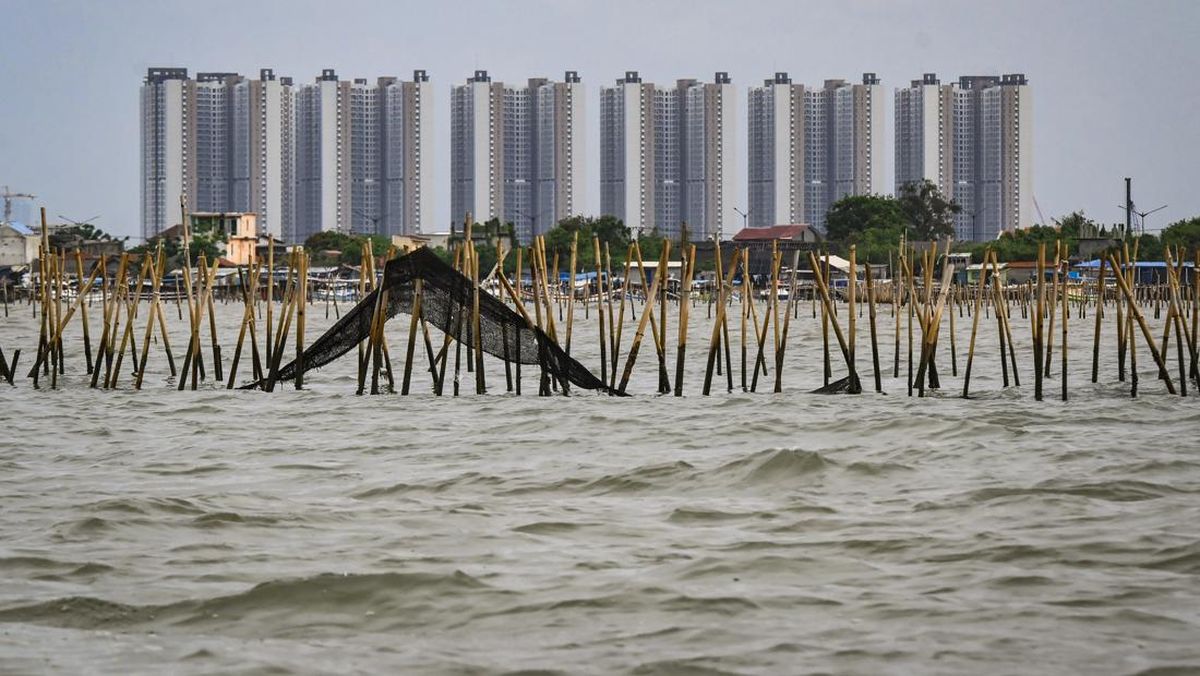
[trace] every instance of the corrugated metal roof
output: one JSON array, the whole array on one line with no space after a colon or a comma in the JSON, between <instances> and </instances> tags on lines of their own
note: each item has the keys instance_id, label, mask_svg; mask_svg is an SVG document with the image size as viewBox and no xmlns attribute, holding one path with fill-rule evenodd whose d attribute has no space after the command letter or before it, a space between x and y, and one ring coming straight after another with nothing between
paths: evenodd
<instances>
[{"instance_id":1,"label":"corrugated metal roof","mask_svg":"<svg viewBox=\"0 0 1200 676\"><path fill-rule=\"evenodd\" d=\"M31 235L35 234L34 231L22 223L15 221L10 221L6 223L18 233L24 235Z\"/></svg>"},{"instance_id":2,"label":"corrugated metal roof","mask_svg":"<svg viewBox=\"0 0 1200 676\"><path fill-rule=\"evenodd\" d=\"M802 236L810 227L806 224L791 224L787 225L778 225L766 227L744 228L732 237L733 241L790 240Z\"/></svg>"}]
</instances>

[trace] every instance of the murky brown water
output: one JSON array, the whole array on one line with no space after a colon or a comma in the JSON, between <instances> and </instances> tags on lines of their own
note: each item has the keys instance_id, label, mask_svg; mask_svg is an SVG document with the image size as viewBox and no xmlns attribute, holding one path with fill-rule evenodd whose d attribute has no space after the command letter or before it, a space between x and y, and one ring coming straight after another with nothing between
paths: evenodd
<instances>
[{"instance_id":1,"label":"murky brown water","mask_svg":"<svg viewBox=\"0 0 1200 676\"><path fill-rule=\"evenodd\" d=\"M425 375L418 396L355 397L352 358L310 374L303 392L174 391L161 353L153 352L145 391L88 390L75 334L68 335L68 371L61 390L0 387L0 673L491 673L540 670L569 673L1194 673L1200 663L1200 399L1167 396L1140 344L1141 396L1133 401L1117 378L1111 326L1106 326L1101 385L1090 384L1091 318L1071 322L1071 400L1034 401L1027 322L1013 317L1023 386L1001 391L994 319L983 323L970 402L958 398L969 319L958 321L959 377L951 377L948 353L939 357L944 390L924 399L904 397L904 380L884 379L886 395L822 396L807 393L821 383L819 326L804 303L790 328L783 394L699 394L709 325L703 304L694 309L685 398L654 396L653 350L644 346L629 398L504 396L502 367L489 359L487 397L433 398ZM23 349L21 377L32 362L37 327L26 306L0 321L0 347ZM594 321L578 316L575 356L597 368ZM227 361L241 307L220 308ZM406 321L389 323L393 360L402 355ZM883 309L883 361L891 365L893 324ZM311 336L328 323L319 304L309 311ZM860 324L859 361L870 360L865 321Z\"/></svg>"}]
</instances>

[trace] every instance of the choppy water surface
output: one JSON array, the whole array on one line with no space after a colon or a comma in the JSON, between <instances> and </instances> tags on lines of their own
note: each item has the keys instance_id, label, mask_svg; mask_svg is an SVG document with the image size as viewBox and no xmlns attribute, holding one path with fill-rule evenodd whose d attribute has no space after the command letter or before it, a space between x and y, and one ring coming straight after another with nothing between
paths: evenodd
<instances>
[{"instance_id":1,"label":"choppy water surface","mask_svg":"<svg viewBox=\"0 0 1200 676\"><path fill-rule=\"evenodd\" d=\"M805 305L791 327L783 394L698 395L709 326L702 305L695 311L685 397L504 397L502 369L488 365L490 396L451 398L420 396L355 397L350 359L310 375L304 392L173 391L154 352L146 391L97 392L83 386L82 357L72 357L62 390L0 387L0 673L416 672L482 673L539 670L579 673L1189 673L1200 670L1200 400L1166 396L1141 348L1141 397L1133 402L1117 379L1110 328L1101 385L1090 385L1091 318L1072 323L1071 402L1034 402L1026 323L1014 316L1024 387L1000 391L994 320L985 321L972 383L979 397L965 402L942 354L943 392L923 400L904 396L904 380L884 379L887 395L821 396L806 393L820 382L820 333ZM24 305L0 322L0 345L30 365L37 327ZM653 349L645 349L631 391L654 390ZM222 308L222 337L231 339L241 307ZM393 358L402 354L406 322L390 323ZM891 365L893 324L884 310L884 362ZM595 347L577 338L576 355L595 368ZM957 324L961 360L970 320ZM575 326L582 336L594 334L594 317ZM858 359L869 360L863 323ZM327 326L318 306L309 322Z\"/></svg>"}]
</instances>

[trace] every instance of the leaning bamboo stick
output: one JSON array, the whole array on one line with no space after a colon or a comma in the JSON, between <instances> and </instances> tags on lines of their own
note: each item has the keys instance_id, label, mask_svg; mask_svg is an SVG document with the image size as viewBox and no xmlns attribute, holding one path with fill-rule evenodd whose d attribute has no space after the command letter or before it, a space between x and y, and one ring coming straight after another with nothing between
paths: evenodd
<instances>
[{"instance_id":1,"label":"leaning bamboo stick","mask_svg":"<svg viewBox=\"0 0 1200 676\"><path fill-rule=\"evenodd\" d=\"M1105 291L1105 266L1107 262L1102 256L1099 262L1099 268L1097 286L1097 301L1094 320L1092 374L1091 381L1094 383L1098 382L1100 341Z\"/></svg>"},{"instance_id":2,"label":"leaning bamboo stick","mask_svg":"<svg viewBox=\"0 0 1200 676\"><path fill-rule=\"evenodd\" d=\"M775 363L774 393L782 393L782 375L784 356L796 294L796 287L799 251L793 250L792 273L789 283L789 295L784 314L780 343L776 346ZM853 251L851 255L853 261Z\"/></svg>"},{"instance_id":3,"label":"leaning bamboo stick","mask_svg":"<svg viewBox=\"0 0 1200 676\"><path fill-rule=\"evenodd\" d=\"M413 303L410 321L408 340L406 348L405 362L402 380L401 395L409 395L411 375L419 322L422 312L423 280L420 276L414 282ZM500 278L503 279L502 271Z\"/></svg>"},{"instance_id":4,"label":"leaning bamboo stick","mask_svg":"<svg viewBox=\"0 0 1200 676\"><path fill-rule=\"evenodd\" d=\"M307 296L308 298L308 254L300 246L297 255L299 270L297 275L299 300L296 312L296 355L295 359L296 367L294 382L294 387L298 390L303 389L303 378L305 367L304 354ZM213 331L214 349L214 358L218 357L219 353L215 344L215 327ZM219 363L216 368L220 380L220 368Z\"/></svg>"},{"instance_id":5,"label":"leaning bamboo stick","mask_svg":"<svg viewBox=\"0 0 1200 676\"><path fill-rule=\"evenodd\" d=\"M569 356L571 352L575 293L575 286L577 259L578 239L578 231L574 231L570 251L566 329L564 349L565 353Z\"/></svg>"},{"instance_id":6,"label":"leaning bamboo stick","mask_svg":"<svg viewBox=\"0 0 1200 676\"><path fill-rule=\"evenodd\" d=\"M663 274L656 274L647 297L647 301L643 306L643 311L628 354L621 379L617 390L619 394L624 394L626 390L650 316L654 308L654 304L649 300L656 295L662 279ZM645 285L645 277L643 272L642 280ZM635 243L635 251L639 249ZM640 260L640 250L638 256Z\"/></svg>"},{"instance_id":7,"label":"leaning bamboo stick","mask_svg":"<svg viewBox=\"0 0 1200 676\"><path fill-rule=\"evenodd\" d=\"M1068 270L1064 269L1061 287L1061 295L1060 302L1062 315L1061 320L1061 345L1060 352L1061 387L1062 401L1068 401L1068 333L1069 303L1067 277ZM1067 258L1064 244L1062 255L1065 264Z\"/></svg>"},{"instance_id":8,"label":"leaning bamboo stick","mask_svg":"<svg viewBox=\"0 0 1200 676\"><path fill-rule=\"evenodd\" d=\"M832 303L825 277L821 273L815 255L810 251L810 263L814 271L814 281L821 295L822 302L828 311L829 319L843 357L849 371L849 385L848 392L856 394L862 391L856 370L848 349L848 344L837 319L832 310Z\"/></svg>"},{"instance_id":9,"label":"leaning bamboo stick","mask_svg":"<svg viewBox=\"0 0 1200 676\"><path fill-rule=\"evenodd\" d=\"M1124 275L1115 275L1117 279L1119 288L1130 305L1129 309L1141 330L1150 350L1155 363L1158 367L1160 376L1164 381L1169 393L1175 394L1176 390L1162 356L1155 344L1148 325L1137 303L1129 284ZM1110 254L1110 263L1114 269L1120 269Z\"/></svg>"},{"instance_id":10,"label":"leaning bamboo stick","mask_svg":"<svg viewBox=\"0 0 1200 676\"><path fill-rule=\"evenodd\" d=\"M623 331L625 312L626 299L629 294L630 285L629 283L631 267L633 259L634 243L630 243L627 248L622 286L622 293L617 316L614 341L610 356L611 364L611 369L609 386L610 390L615 389L618 368L619 354ZM632 300L630 304L632 309Z\"/></svg>"},{"instance_id":11,"label":"leaning bamboo stick","mask_svg":"<svg viewBox=\"0 0 1200 676\"><path fill-rule=\"evenodd\" d=\"M102 313L103 325L97 349L96 360L90 383L91 388L96 388L99 381L101 360L110 363L111 351L109 345L109 336L111 328L112 313L115 303L112 295L118 291L115 287L110 291L108 282L106 277L102 286L103 294L103 309ZM122 253L118 261L117 284L123 283L124 270L127 254Z\"/></svg>"},{"instance_id":12,"label":"leaning bamboo stick","mask_svg":"<svg viewBox=\"0 0 1200 676\"><path fill-rule=\"evenodd\" d=\"M678 397L682 396L683 376L687 342L689 300L693 278L696 250L695 245L691 245L690 250L684 258L685 269L681 279L681 287L679 324L674 388L674 395Z\"/></svg>"},{"instance_id":13,"label":"leaning bamboo stick","mask_svg":"<svg viewBox=\"0 0 1200 676\"><path fill-rule=\"evenodd\" d=\"M605 325L604 297L600 243L599 236L593 236L593 254L595 259L596 283L598 293L597 300L597 321L601 368L601 382L608 382L607 370L608 366L608 352L606 344L607 340ZM571 297L574 298L574 276L571 280Z\"/></svg>"},{"instance_id":14,"label":"leaning bamboo stick","mask_svg":"<svg viewBox=\"0 0 1200 676\"><path fill-rule=\"evenodd\" d=\"M876 324L877 314L875 289L870 261L865 264L865 280L869 310L868 314L875 392L882 392L881 381L881 376Z\"/></svg>"},{"instance_id":15,"label":"leaning bamboo stick","mask_svg":"<svg viewBox=\"0 0 1200 676\"><path fill-rule=\"evenodd\" d=\"M472 327L475 363L476 387L476 394L481 395L486 393L486 383L483 365L483 358L480 305L479 259L474 249L473 242L470 246L472 251L471 262L471 276L473 297L472 316Z\"/></svg>"},{"instance_id":16,"label":"leaning bamboo stick","mask_svg":"<svg viewBox=\"0 0 1200 676\"><path fill-rule=\"evenodd\" d=\"M154 311L160 297L161 280L165 261L160 240L155 257L155 262L153 266L151 297L151 307L147 314L147 320L145 332L143 338L143 347L137 367L134 384L135 389L140 390L144 379L144 375L147 363L151 337L153 336L154 326L160 315Z\"/></svg>"},{"instance_id":17,"label":"leaning bamboo stick","mask_svg":"<svg viewBox=\"0 0 1200 676\"><path fill-rule=\"evenodd\" d=\"M968 398L971 372L974 355L977 334L983 301L983 290L986 284L989 258L993 254L988 248L984 253L983 261L981 266L972 319L972 328L968 348L967 362L965 371L962 398Z\"/></svg>"},{"instance_id":18,"label":"leaning bamboo stick","mask_svg":"<svg viewBox=\"0 0 1200 676\"><path fill-rule=\"evenodd\" d=\"M720 330L728 305L725 301L725 289L731 283L737 269L738 252L736 250L731 257L731 262L727 269L723 270L718 267L724 273L724 277L717 277L715 281L717 285L717 314L711 332L704 383L702 393L707 397L710 393L714 364L718 354L718 346L721 339ZM715 245L720 249L720 242Z\"/></svg>"},{"instance_id":19,"label":"leaning bamboo stick","mask_svg":"<svg viewBox=\"0 0 1200 676\"><path fill-rule=\"evenodd\" d=\"M238 273L244 304L243 315L239 330L239 334L235 345L235 349L231 363L229 376L226 389L233 389L237 371L248 327L252 325L254 313L254 307L251 301L249 290L248 277L253 277L257 272L257 266L251 263L245 276L239 267Z\"/></svg>"},{"instance_id":20,"label":"leaning bamboo stick","mask_svg":"<svg viewBox=\"0 0 1200 676\"><path fill-rule=\"evenodd\" d=\"M120 369L126 346L130 344L133 339L133 328L136 306L139 300L135 297L127 304L126 315L126 324L119 349L116 354L115 362L111 376L107 385L108 389L116 388L120 373ZM138 279L137 288L140 289L150 268L151 262L150 255L144 257Z\"/></svg>"}]
</instances>

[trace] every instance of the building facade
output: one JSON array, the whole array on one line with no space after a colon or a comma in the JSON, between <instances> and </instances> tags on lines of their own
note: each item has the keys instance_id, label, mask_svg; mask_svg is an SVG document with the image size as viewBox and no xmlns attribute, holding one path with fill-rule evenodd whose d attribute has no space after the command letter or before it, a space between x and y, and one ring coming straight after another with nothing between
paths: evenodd
<instances>
[{"instance_id":1,"label":"building facade","mask_svg":"<svg viewBox=\"0 0 1200 676\"><path fill-rule=\"evenodd\" d=\"M844 196L871 194L883 189L884 104L882 86L874 73L864 73L861 84L852 84L842 80L827 80L820 89L793 83L786 72L777 72L773 78L750 90L748 105L748 198L747 223L754 228L790 223L808 223L822 230L829 207Z\"/></svg>"},{"instance_id":2,"label":"building facade","mask_svg":"<svg viewBox=\"0 0 1200 676\"><path fill-rule=\"evenodd\" d=\"M582 213L584 202L584 89L577 72L568 70L560 83L544 78L529 79L525 86L510 86L492 81L487 71L479 70L463 84L451 88L451 217L456 223L470 214L479 223L494 218L514 225L518 239L524 243L554 227L561 219Z\"/></svg>"},{"instance_id":3,"label":"building facade","mask_svg":"<svg viewBox=\"0 0 1200 676\"><path fill-rule=\"evenodd\" d=\"M648 233L656 229L664 236L679 240L686 226L688 238L703 239L728 230L736 224L736 93L728 73L717 72L711 84L689 79L678 80L672 88L642 82L637 71L629 71L612 86L601 89L601 212L621 219L633 232Z\"/></svg>"},{"instance_id":4,"label":"building facade","mask_svg":"<svg viewBox=\"0 0 1200 676\"><path fill-rule=\"evenodd\" d=\"M1027 79L1021 73L998 76L963 76L954 84L943 85L932 72L895 93L896 146L895 159L897 192L906 183L929 180L961 206L961 212L955 216L955 235L958 240L979 241L995 239L1000 233L1032 225L1032 103Z\"/></svg>"},{"instance_id":5,"label":"building facade","mask_svg":"<svg viewBox=\"0 0 1200 676\"><path fill-rule=\"evenodd\" d=\"M194 196L194 124L190 119L193 106L187 95L189 78L186 68L150 68L140 90L141 153L141 205L142 237L148 240L180 220L180 203L187 204Z\"/></svg>"},{"instance_id":6,"label":"building facade","mask_svg":"<svg viewBox=\"0 0 1200 676\"><path fill-rule=\"evenodd\" d=\"M194 79L182 68L150 68L141 93L142 159L142 235L148 238L179 222L181 200L189 212L255 212L259 231L289 241L301 241L315 232L333 229L390 235L433 228L431 155L432 95L425 71L415 71L412 83L381 77L374 86L363 80L341 82L333 70L325 70L313 84L296 87L291 78L277 76L272 69L261 69L257 80L234 73L197 73Z\"/></svg>"}]
</instances>

